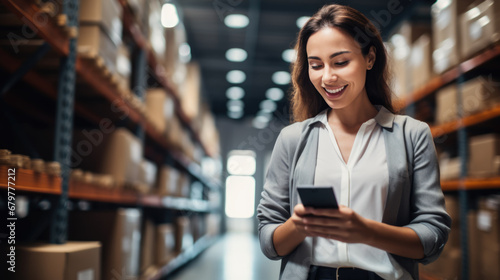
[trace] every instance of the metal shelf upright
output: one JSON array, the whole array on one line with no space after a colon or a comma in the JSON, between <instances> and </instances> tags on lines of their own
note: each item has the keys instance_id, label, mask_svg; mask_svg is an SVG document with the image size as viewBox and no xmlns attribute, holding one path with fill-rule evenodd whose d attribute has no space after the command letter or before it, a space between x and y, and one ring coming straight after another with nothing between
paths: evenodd
<instances>
[{"instance_id":1,"label":"metal shelf upright","mask_svg":"<svg viewBox=\"0 0 500 280\"><path fill-rule=\"evenodd\" d=\"M62 178L61 193L53 210L50 233L50 243L63 244L67 241L67 234L68 212L67 208L68 200L71 149L73 124L73 118L75 94L76 72L77 39L76 36L69 38L68 55L62 57L61 61L58 85L58 93L57 104L55 137L54 160L60 163ZM68 19L67 24L69 28L78 28L78 18L79 0L68 0L64 2L64 12Z\"/></svg>"}]
</instances>

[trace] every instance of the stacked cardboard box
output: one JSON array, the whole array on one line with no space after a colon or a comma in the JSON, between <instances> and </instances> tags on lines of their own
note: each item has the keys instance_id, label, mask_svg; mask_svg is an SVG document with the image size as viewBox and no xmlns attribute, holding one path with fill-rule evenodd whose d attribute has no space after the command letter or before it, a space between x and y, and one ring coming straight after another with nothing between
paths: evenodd
<instances>
[{"instance_id":1,"label":"stacked cardboard box","mask_svg":"<svg viewBox=\"0 0 500 280\"><path fill-rule=\"evenodd\" d=\"M463 107L463 111L465 116L473 114L484 110L494 106L500 103L500 92L498 82L490 77L483 76L479 76L464 83L462 89L463 99L462 97Z\"/></svg>"},{"instance_id":2,"label":"stacked cardboard box","mask_svg":"<svg viewBox=\"0 0 500 280\"><path fill-rule=\"evenodd\" d=\"M124 128L118 128L110 131L106 130L85 130L74 132L73 151L74 163L81 169L101 174L107 174L113 176L116 183L117 187L122 187L126 184L132 184L138 181L140 167L143 160L143 150L141 142L128 130Z\"/></svg>"},{"instance_id":3,"label":"stacked cardboard box","mask_svg":"<svg viewBox=\"0 0 500 280\"><path fill-rule=\"evenodd\" d=\"M460 16L461 38L462 55L466 58L472 55L494 43L500 41L500 19L497 17L500 16L500 5L497 1L491 0L487 0L480 2L476 2L472 5L470 5L468 10Z\"/></svg>"},{"instance_id":4,"label":"stacked cardboard box","mask_svg":"<svg viewBox=\"0 0 500 280\"><path fill-rule=\"evenodd\" d=\"M467 6L474 0L439 0L431 7L432 15L433 38L434 44L432 59L433 57L433 68L435 72L439 74L445 71L461 62L462 58L460 50L461 35L459 31L459 17L467 10Z\"/></svg>"},{"instance_id":5,"label":"stacked cardboard box","mask_svg":"<svg viewBox=\"0 0 500 280\"><path fill-rule=\"evenodd\" d=\"M160 267L165 265L178 255L179 251L177 251L176 242L176 235L174 225L170 224L160 224L156 226L156 234L155 257L155 264Z\"/></svg>"},{"instance_id":6,"label":"stacked cardboard box","mask_svg":"<svg viewBox=\"0 0 500 280\"><path fill-rule=\"evenodd\" d=\"M78 50L79 52L88 56L94 57L98 56L103 59L108 69L114 73L116 72L117 54L118 47L122 44L121 36L122 34L122 8L117 1L93 0L85 0L80 3L79 11L80 29L79 27Z\"/></svg>"},{"instance_id":7,"label":"stacked cardboard box","mask_svg":"<svg viewBox=\"0 0 500 280\"><path fill-rule=\"evenodd\" d=\"M168 126L169 128L170 123L175 116L175 103L173 97L167 93L164 89L160 88L154 88L152 89L148 89L146 93L146 109L147 107L146 116L147 118L155 128L163 134L166 133Z\"/></svg>"},{"instance_id":8,"label":"stacked cardboard box","mask_svg":"<svg viewBox=\"0 0 500 280\"><path fill-rule=\"evenodd\" d=\"M500 175L500 135L496 134L484 134L486 135L475 136L470 138L469 147L469 152L468 175L474 177L492 177Z\"/></svg>"},{"instance_id":9,"label":"stacked cardboard box","mask_svg":"<svg viewBox=\"0 0 500 280\"><path fill-rule=\"evenodd\" d=\"M29 279L46 280L72 280L89 279L96 280L103 279L100 274L101 270L101 245L97 242L77 242L69 241L63 245L49 244L28 244L16 246L17 262L25 267L19 265L15 272L10 274L8 279L21 280Z\"/></svg>"},{"instance_id":10,"label":"stacked cardboard box","mask_svg":"<svg viewBox=\"0 0 500 280\"><path fill-rule=\"evenodd\" d=\"M180 172L176 169L170 166L165 165L160 168L158 174L157 185L156 189L158 195L163 196L178 196L178 189Z\"/></svg>"},{"instance_id":11,"label":"stacked cardboard box","mask_svg":"<svg viewBox=\"0 0 500 280\"><path fill-rule=\"evenodd\" d=\"M440 279L460 279L461 265L460 229L459 206L458 197L451 195L445 195L446 210L452 220L452 225L447 244L445 246L439 258L434 262L430 264L421 266L422 270L423 271Z\"/></svg>"},{"instance_id":12,"label":"stacked cardboard box","mask_svg":"<svg viewBox=\"0 0 500 280\"><path fill-rule=\"evenodd\" d=\"M139 268L141 229L141 213L138 209L124 208L120 208L115 210L103 211L70 212L68 228L68 235L71 240L94 241L99 241L102 245L102 274L101 279L138 279L139 273Z\"/></svg>"},{"instance_id":13,"label":"stacked cardboard box","mask_svg":"<svg viewBox=\"0 0 500 280\"><path fill-rule=\"evenodd\" d=\"M410 73L411 77L409 86L413 90L417 89L422 86L426 84L434 75L432 64L432 49L431 38L430 34L424 33L417 39L412 43L410 58L409 62L410 66Z\"/></svg>"},{"instance_id":14,"label":"stacked cardboard box","mask_svg":"<svg viewBox=\"0 0 500 280\"><path fill-rule=\"evenodd\" d=\"M413 24L409 22L403 22L396 33L391 37L390 42L392 46L390 60L392 72L395 74L392 86L393 92L398 96L404 96L413 90L414 90L413 75L414 68L416 72L418 68L430 68L427 61L431 59L428 57L429 49L428 51L430 36L428 35L431 31L430 26L426 24ZM413 52L414 59L410 59L414 43L420 38L421 38L417 49ZM426 73L419 73L419 75L424 75L423 79L427 81L433 71L426 71ZM417 57L421 57L422 61L417 61ZM415 60L413 65L411 65L411 60ZM422 83L420 80L418 83Z\"/></svg>"},{"instance_id":15,"label":"stacked cardboard box","mask_svg":"<svg viewBox=\"0 0 500 280\"><path fill-rule=\"evenodd\" d=\"M190 221L189 217L183 216L182 217L178 217L175 221L175 237L176 251L180 253L193 246L194 243L193 236L191 229Z\"/></svg>"},{"instance_id":16,"label":"stacked cardboard box","mask_svg":"<svg viewBox=\"0 0 500 280\"><path fill-rule=\"evenodd\" d=\"M155 263L155 251L157 247L156 240L156 229L155 225L153 221L149 219L145 219L142 226L141 245L140 270L141 277L154 275L157 272L158 268Z\"/></svg>"},{"instance_id":17,"label":"stacked cardboard box","mask_svg":"<svg viewBox=\"0 0 500 280\"><path fill-rule=\"evenodd\" d=\"M487 280L500 279L500 221L499 217L500 209L500 199L498 196L482 197L479 202L479 208L475 216L473 211L469 216L469 236L469 249L470 255L469 259L471 272L471 279L481 279Z\"/></svg>"},{"instance_id":18,"label":"stacked cardboard box","mask_svg":"<svg viewBox=\"0 0 500 280\"><path fill-rule=\"evenodd\" d=\"M436 94L436 113L435 120L436 124L440 124L455 120L458 116L457 99L458 92L457 91L457 84L452 84L439 90Z\"/></svg>"}]
</instances>

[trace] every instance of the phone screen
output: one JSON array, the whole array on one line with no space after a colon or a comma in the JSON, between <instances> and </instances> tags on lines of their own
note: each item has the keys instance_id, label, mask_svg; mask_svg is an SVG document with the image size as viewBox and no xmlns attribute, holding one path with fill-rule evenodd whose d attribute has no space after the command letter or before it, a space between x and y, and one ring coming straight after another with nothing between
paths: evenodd
<instances>
[{"instance_id":1,"label":"phone screen","mask_svg":"<svg viewBox=\"0 0 500 280\"><path fill-rule=\"evenodd\" d=\"M301 199L304 206L308 207L321 208L329 208L338 209L338 206L335 194L331 186L298 186L297 189L299 193Z\"/></svg>"}]
</instances>

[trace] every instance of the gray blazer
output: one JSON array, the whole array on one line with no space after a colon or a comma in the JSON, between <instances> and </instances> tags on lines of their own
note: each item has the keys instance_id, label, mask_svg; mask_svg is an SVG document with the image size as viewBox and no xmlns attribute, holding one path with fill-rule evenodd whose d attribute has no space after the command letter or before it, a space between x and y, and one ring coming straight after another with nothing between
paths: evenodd
<instances>
[{"instance_id":1,"label":"gray blazer","mask_svg":"<svg viewBox=\"0 0 500 280\"><path fill-rule=\"evenodd\" d=\"M413 279L418 279L418 261L425 264L436 260L447 241L451 223L451 219L445 210L444 198L440 185L438 163L432 135L427 124L405 116L393 114L383 107L375 120L383 129L389 174L389 183L388 196L382 222L387 224L412 228L418 235L423 245L425 257L419 261L394 255L395 260L412 275ZM314 184L320 122L318 116L285 127L279 135L274 148L267 173L260 203L257 210L259 237L262 251L269 258L275 260L282 259L280 279L288 280L292 279L306 280L312 258L312 238L308 237L292 252L285 256L279 256L274 249L273 234L276 228L290 218L294 207L299 202L296 187L300 185Z\"/></svg>"}]
</instances>

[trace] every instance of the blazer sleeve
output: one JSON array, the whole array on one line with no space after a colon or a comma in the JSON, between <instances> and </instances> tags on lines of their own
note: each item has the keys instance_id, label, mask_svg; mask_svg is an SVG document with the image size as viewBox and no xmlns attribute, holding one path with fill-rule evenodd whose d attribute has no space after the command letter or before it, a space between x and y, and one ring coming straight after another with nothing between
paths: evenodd
<instances>
[{"instance_id":1,"label":"blazer sleeve","mask_svg":"<svg viewBox=\"0 0 500 280\"><path fill-rule=\"evenodd\" d=\"M284 128L281 132L276 141L271 157L265 178L264 189L261 195L261 199L257 209L257 217L259 221L258 230L261 249L265 256L271 259L276 260L283 258L277 254L273 242L273 235L276 228L287 220L290 216L289 181L290 166L291 164L289 153L289 139L285 136L287 128Z\"/></svg>"},{"instance_id":2,"label":"blazer sleeve","mask_svg":"<svg viewBox=\"0 0 500 280\"><path fill-rule=\"evenodd\" d=\"M419 237L422 243L424 250L424 258L419 261L425 264L429 263L437 259L442 251L447 240L451 224L451 219L445 209L445 203L443 194L440 183L439 167L436 152L432 135L429 126L425 123L421 122L413 140L413 161L411 199L411 222L407 226L413 229Z\"/></svg>"}]
</instances>

